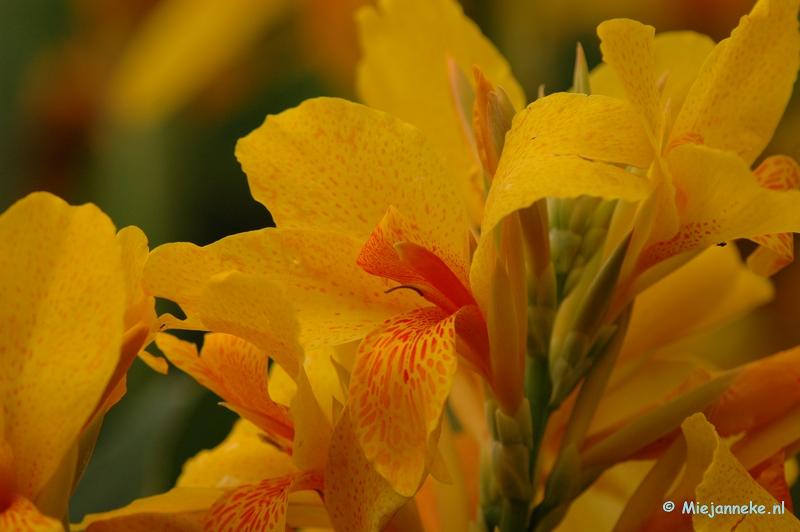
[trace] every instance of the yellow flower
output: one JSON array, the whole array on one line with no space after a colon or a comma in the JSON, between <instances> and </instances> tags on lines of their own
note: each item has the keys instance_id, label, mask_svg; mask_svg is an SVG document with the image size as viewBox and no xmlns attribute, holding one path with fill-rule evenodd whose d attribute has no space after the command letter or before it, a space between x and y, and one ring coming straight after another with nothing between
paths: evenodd
<instances>
[{"instance_id":1,"label":"yellow flower","mask_svg":"<svg viewBox=\"0 0 800 532\"><path fill-rule=\"evenodd\" d=\"M150 332L148 315L155 319L151 298L144 297L138 281L147 251L145 236L136 228L128 228L116 236L112 222L93 204L73 208L51 194L35 193L16 203L0 217L0 248L4 253L0 266L0 402L0 528L18 530L61 530L76 478L81 474L104 413L124 391L124 384L119 387L127 367L146 342Z\"/></svg>"},{"instance_id":2,"label":"yellow flower","mask_svg":"<svg viewBox=\"0 0 800 532\"><path fill-rule=\"evenodd\" d=\"M204 452L187 462L175 488L167 493L139 500L122 509L86 517L79 529L117 530L135 525L155 527L184 522L219 531L254 529L282 532L286 526L335 526L340 530L379 530L405 502L369 465L357 442L348 411L341 408L344 398L331 361L333 351L329 349L309 353L297 378L297 385L280 369L274 368L276 398L290 404L286 406L271 399L267 384L267 356L263 351L241 339L225 334L206 334L200 355L194 345L165 334L159 335L157 343L172 362L227 401L225 405L243 415L227 439L213 450ZM324 415L317 397L337 407ZM322 500L311 490L325 495ZM293 321L290 310L286 322Z\"/></svg>"}]
</instances>

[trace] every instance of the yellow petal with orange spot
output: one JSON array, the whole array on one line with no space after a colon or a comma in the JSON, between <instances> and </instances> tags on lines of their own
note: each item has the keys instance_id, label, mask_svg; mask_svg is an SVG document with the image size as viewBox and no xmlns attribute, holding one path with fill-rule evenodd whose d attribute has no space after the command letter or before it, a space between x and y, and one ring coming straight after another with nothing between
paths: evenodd
<instances>
[{"instance_id":1,"label":"yellow petal with orange spot","mask_svg":"<svg viewBox=\"0 0 800 532\"><path fill-rule=\"evenodd\" d=\"M303 352L298 342L299 328L295 310L285 296L281 286L260 276L242 274L236 271L214 276L205 286L200 304L200 315L203 323L213 330L237 336L253 344L278 363L294 378L297 374L303 357Z\"/></svg>"},{"instance_id":2,"label":"yellow petal with orange spot","mask_svg":"<svg viewBox=\"0 0 800 532\"><path fill-rule=\"evenodd\" d=\"M768 233L797 232L800 228L800 190L777 191L763 188L745 162L735 154L692 144L684 144L670 151L666 159L677 191L675 199L681 224L677 235L666 241L650 241L639 259L637 270L642 271L652 265L681 253L710 246L720 242L738 238L750 238Z\"/></svg>"},{"instance_id":3,"label":"yellow petal with orange spot","mask_svg":"<svg viewBox=\"0 0 800 532\"><path fill-rule=\"evenodd\" d=\"M94 410L119 359L122 339L125 292L119 245L112 222L93 204L72 208L60 199L47 193L35 193L16 203L0 216L0 249L4 250L0 264L0 371L0 406L4 411L4 437L13 449L15 466L14 492L32 499L57 469L65 453L78 437L85 423Z\"/></svg>"},{"instance_id":4,"label":"yellow petal with orange spot","mask_svg":"<svg viewBox=\"0 0 800 532\"><path fill-rule=\"evenodd\" d=\"M171 335L162 333L157 336L157 344L171 362L194 378L201 384L228 402L231 408L248 419L281 443L289 445L294 437L293 423L287 408L274 402L269 396L267 386L267 373L269 357L264 352L253 345L239 338L227 334L211 333L205 335L202 349L199 356L195 344L177 339Z\"/></svg>"},{"instance_id":5,"label":"yellow petal with orange spot","mask_svg":"<svg viewBox=\"0 0 800 532\"><path fill-rule=\"evenodd\" d=\"M20 495L12 495L9 506L0 511L0 530L4 530L26 532L63 532L63 526L59 521L41 514L32 502L26 498Z\"/></svg>"},{"instance_id":6,"label":"yellow petal with orange spot","mask_svg":"<svg viewBox=\"0 0 800 532\"><path fill-rule=\"evenodd\" d=\"M729 39L721 41L709 56L687 98L672 131L671 139L679 138L688 134L699 135L706 146L736 153L749 165L757 159L771 138L789 100L800 64L800 36L797 25L799 0L760 0L748 16L743 17Z\"/></svg>"},{"instance_id":7,"label":"yellow petal with orange spot","mask_svg":"<svg viewBox=\"0 0 800 532\"><path fill-rule=\"evenodd\" d=\"M468 259L470 250L463 230L467 222L463 204L455 188L452 171L443 156L421 131L386 113L340 99L320 98L306 101L298 107L267 118L262 126L237 142L236 155L247 175L253 197L267 207L279 228L303 228L341 232L361 242L365 241L391 204L417 224L423 233L436 235L449 251Z\"/></svg>"},{"instance_id":8,"label":"yellow petal with orange spot","mask_svg":"<svg viewBox=\"0 0 800 532\"><path fill-rule=\"evenodd\" d=\"M225 492L224 490L207 488L189 488L177 487L165 493L135 500L127 506L107 512L87 515L80 524L72 526L72 530L79 531L92 527L91 530L97 530L92 526L94 523L115 522L120 526L119 530L125 530L125 519L130 517L133 522L138 521L138 516L155 514L160 515L167 514L171 515L190 514L207 511ZM115 526L110 530L118 530Z\"/></svg>"},{"instance_id":9,"label":"yellow petal with orange spot","mask_svg":"<svg viewBox=\"0 0 800 532\"><path fill-rule=\"evenodd\" d=\"M352 420L359 442L368 460L399 494L408 497L413 496L424 477L426 467L429 463L428 444L432 434L437 430L457 365L455 346L455 315L449 316L436 307L427 307L393 317L366 337L359 348L359 353L350 382L350 404Z\"/></svg>"},{"instance_id":10,"label":"yellow petal with orange spot","mask_svg":"<svg viewBox=\"0 0 800 532\"><path fill-rule=\"evenodd\" d=\"M215 275L234 270L280 283L289 299L298 310L303 344L307 349L346 342L361 338L388 317L417 306L418 296L400 291L389 294L383 292L390 287L387 281L368 274L356 266L356 260L369 233L359 240L341 233L324 230L290 229L266 229L230 236L203 248L185 243L169 244L158 247L150 255L144 271L144 282L148 293L176 301L188 316L197 314L204 285Z\"/></svg>"},{"instance_id":11,"label":"yellow petal with orange spot","mask_svg":"<svg viewBox=\"0 0 800 532\"><path fill-rule=\"evenodd\" d=\"M643 292L637 297L627 334L617 362L622 364L687 336L723 326L772 299L774 291L770 282L750 271L743 263L735 246L718 247L712 246L692 260Z\"/></svg>"},{"instance_id":12,"label":"yellow petal with orange spot","mask_svg":"<svg viewBox=\"0 0 800 532\"><path fill-rule=\"evenodd\" d=\"M184 107L252 47L273 26L280 23L292 4L286 0L232 0L228 2L218 2L214 0L169 0L158 4L128 44L122 56L114 63L116 67L110 78L107 99L112 117L124 123L137 126L148 126L166 119Z\"/></svg>"},{"instance_id":13,"label":"yellow petal with orange spot","mask_svg":"<svg viewBox=\"0 0 800 532\"><path fill-rule=\"evenodd\" d=\"M290 491L314 489L323 489L323 478L321 474L292 474L279 477L264 479L257 483L241 486L229 492L217 501L206 516L203 528L219 532L237 532L243 530L262 530L266 532L285 532L287 512Z\"/></svg>"},{"instance_id":14,"label":"yellow petal with orange spot","mask_svg":"<svg viewBox=\"0 0 800 532\"><path fill-rule=\"evenodd\" d=\"M681 109L688 93L709 53L713 50L715 43L709 36L689 31L656 33L653 45L656 81L664 83L661 91L659 109L664 109L668 101L670 102L670 113L674 121ZM592 94L600 94L620 99L627 100L627 94L618 74L611 65L604 63L593 70L590 77Z\"/></svg>"},{"instance_id":15,"label":"yellow petal with orange spot","mask_svg":"<svg viewBox=\"0 0 800 532\"><path fill-rule=\"evenodd\" d=\"M333 431L325 474L325 502L334 528L341 532L381 532L392 517L408 499L394 491L388 481L377 472L369 462L361 448L352 416L352 406L348 406L342 413Z\"/></svg>"},{"instance_id":16,"label":"yellow petal with orange spot","mask_svg":"<svg viewBox=\"0 0 800 532\"><path fill-rule=\"evenodd\" d=\"M357 15L363 56L358 71L358 89L365 103L372 107L388 112L418 127L431 138L451 164L471 221L477 225L481 222L484 195L483 172L471 151L470 143L460 128L457 105L452 96L447 63L452 58L473 86L472 67L477 64L489 80L505 89L516 108L520 110L527 104L524 92L511 73L508 63L474 23L465 16L460 5L452 0L421 0L405 1L389 0L380 2L377 8L370 7L360 10Z\"/></svg>"},{"instance_id":17,"label":"yellow petal with orange spot","mask_svg":"<svg viewBox=\"0 0 800 532\"><path fill-rule=\"evenodd\" d=\"M202 451L187 461L183 466L182 472L176 483L176 487L193 488L207 488L226 489L260 481L265 478L281 476L298 472L290 457L262 438L263 431L247 420L240 419L235 424L230 434L214 449Z\"/></svg>"},{"instance_id":18,"label":"yellow petal with orange spot","mask_svg":"<svg viewBox=\"0 0 800 532\"><path fill-rule=\"evenodd\" d=\"M660 139L663 120L663 111L660 106L660 97L657 85L654 48L654 28L629 19L615 19L601 23L596 30L601 40L601 48L604 62L608 64L615 70L632 106L640 116L654 149L660 150Z\"/></svg>"},{"instance_id":19,"label":"yellow petal with orange spot","mask_svg":"<svg viewBox=\"0 0 800 532\"><path fill-rule=\"evenodd\" d=\"M770 531L797 530L800 524L792 514L776 514L772 512L775 501L766 490L757 483L722 441L702 414L696 414L686 419L681 428L686 438L688 456L685 476L700 481L695 488L692 500L708 505L740 505L747 504L763 505L770 515L717 513L712 517L696 512L692 517L694 529L700 531L723 530L752 531L759 530ZM697 455L697 459L691 460L692 455ZM682 507L677 500L675 505Z\"/></svg>"},{"instance_id":20,"label":"yellow petal with orange spot","mask_svg":"<svg viewBox=\"0 0 800 532\"><path fill-rule=\"evenodd\" d=\"M772 276L793 261L794 255L794 248L793 235L789 233L781 233L777 234L761 235L752 239L760 245L747 259L748 266L755 272L766 277ZM773 190L781 190L800 189L800 168L796 162L788 156L777 155L766 158L755 170L755 174L761 186Z\"/></svg>"},{"instance_id":21,"label":"yellow petal with orange spot","mask_svg":"<svg viewBox=\"0 0 800 532\"><path fill-rule=\"evenodd\" d=\"M507 215L545 197L575 197L583 194L610 199L620 198L630 201L637 201L646 197L652 189L649 181L615 166L591 161L620 163L641 168L649 167L653 157L653 151L643 127L629 104L607 97L560 93L540 99L515 116L511 130L507 135L503 154L487 200L482 233L489 234L494 226Z\"/></svg>"}]
</instances>

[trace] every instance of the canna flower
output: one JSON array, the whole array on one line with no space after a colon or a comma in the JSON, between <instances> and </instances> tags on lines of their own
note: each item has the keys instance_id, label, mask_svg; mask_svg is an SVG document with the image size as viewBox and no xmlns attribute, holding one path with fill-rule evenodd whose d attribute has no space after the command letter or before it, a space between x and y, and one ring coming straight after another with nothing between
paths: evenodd
<instances>
[{"instance_id":1,"label":"canna flower","mask_svg":"<svg viewBox=\"0 0 800 532\"><path fill-rule=\"evenodd\" d=\"M88 516L77 528L81 530L125 530L135 525L157 527L180 523L217 531L252 530L284 531L286 526L336 527L340 530L381 530L406 499L397 495L369 465L355 439L355 433L347 410L342 411L343 390L336 373L345 379L349 372L341 366L334 372L333 349L308 352L295 382L279 367L273 369L268 387L267 364L269 359L263 351L243 340L226 334L211 333L206 335L199 356L195 345L165 334L158 335L157 342L170 361L223 398L226 406L243 414L226 440L213 450L204 452L187 462L175 488L164 494L138 500L119 510ZM292 322L293 313L288 311L284 324ZM353 499L352 490L361 490L360 498ZM321 404L333 407L324 414ZM270 397L270 388L274 392L280 403ZM276 346L282 342L276 334Z\"/></svg>"},{"instance_id":2,"label":"canna flower","mask_svg":"<svg viewBox=\"0 0 800 532\"><path fill-rule=\"evenodd\" d=\"M124 375L135 356L146 345L155 316L152 298L143 294L138 282L147 252L146 238L136 227L125 228L116 235L112 222L94 205L71 207L55 196L39 192L21 200L0 216L0 246L4 258L0 263L0 397L3 403L0 412L0 529L62 531L68 502L93 445L104 413L124 392Z\"/></svg>"}]
</instances>

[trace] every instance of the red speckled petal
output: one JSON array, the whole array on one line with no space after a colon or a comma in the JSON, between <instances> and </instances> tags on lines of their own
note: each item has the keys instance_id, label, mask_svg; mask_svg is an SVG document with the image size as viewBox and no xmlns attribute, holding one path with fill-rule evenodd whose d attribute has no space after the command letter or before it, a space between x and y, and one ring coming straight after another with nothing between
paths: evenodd
<instances>
[{"instance_id":1,"label":"red speckled petal","mask_svg":"<svg viewBox=\"0 0 800 532\"><path fill-rule=\"evenodd\" d=\"M350 408L348 406L342 413L333 431L325 474L325 503L335 530L339 532L382 532L391 518L405 503L408 499L395 492L385 478L380 475L369 462L360 447Z\"/></svg>"},{"instance_id":2,"label":"red speckled petal","mask_svg":"<svg viewBox=\"0 0 800 532\"><path fill-rule=\"evenodd\" d=\"M610 65L617 73L628 99L635 110L639 113L654 148L658 149L664 111L660 108L660 95L658 90L655 66L654 41L655 28L627 19L615 19L601 23L596 30L601 40L601 48L604 62Z\"/></svg>"},{"instance_id":3,"label":"red speckled petal","mask_svg":"<svg viewBox=\"0 0 800 532\"><path fill-rule=\"evenodd\" d=\"M743 17L729 39L721 41L709 55L688 95L672 132L672 139L690 134L699 135L707 146L737 153L750 165L757 159L771 138L781 118L792 91L800 63L800 36L797 24L799 0L760 0L748 16Z\"/></svg>"},{"instance_id":4,"label":"red speckled petal","mask_svg":"<svg viewBox=\"0 0 800 532\"><path fill-rule=\"evenodd\" d=\"M437 429L457 364L455 345L455 316L448 316L436 307L428 307L393 317L363 340L350 382L350 406L358 439L367 458L399 494L410 497L416 492L425 473L425 468L429 461L428 447L431 436Z\"/></svg>"},{"instance_id":5,"label":"red speckled petal","mask_svg":"<svg viewBox=\"0 0 800 532\"><path fill-rule=\"evenodd\" d=\"M685 144L672 150L666 158L677 191L676 200L680 222L678 234L668 241L649 242L639 259L637 269L640 273L650 266L680 253L710 246L720 242L738 238L751 238L768 233L800 232L800 190L775 191L760 186L754 174L740 157L734 154L692 144Z\"/></svg>"},{"instance_id":6,"label":"red speckled petal","mask_svg":"<svg viewBox=\"0 0 800 532\"><path fill-rule=\"evenodd\" d=\"M747 259L748 266L755 272L766 277L772 276L793 261L793 235L789 233L781 233L777 234L761 235L751 239L760 245ZM796 162L789 157L781 155L775 155L764 160L755 171L759 183L762 187L778 191L794 189L800 189L800 168Z\"/></svg>"},{"instance_id":7,"label":"red speckled petal","mask_svg":"<svg viewBox=\"0 0 800 532\"><path fill-rule=\"evenodd\" d=\"M390 205L394 205L427 234L438 234L442 240L454 239L461 247L458 253L468 258L468 243L462 234L467 221L464 205L455 187L452 171L442 155L422 132L392 116L365 106L338 99L320 98L306 101L298 107L267 118L263 125L237 143L236 155L248 177L253 197L267 207L279 228L308 228L341 232L364 242L379 222Z\"/></svg>"},{"instance_id":8,"label":"red speckled petal","mask_svg":"<svg viewBox=\"0 0 800 532\"><path fill-rule=\"evenodd\" d=\"M63 528L61 524L58 520L42 515L32 502L26 498L19 495L12 495L11 502L9 506L0 512L0 530L18 532L63 532Z\"/></svg>"},{"instance_id":9,"label":"red speckled petal","mask_svg":"<svg viewBox=\"0 0 800 532\"><path fill-rule=\"evenodd\" d=\"M0 407L4 412L4 437L13 449L16 475L14 492L32 499L54 473L97 405L120 357L123 329L125 286L116 231L110 219L94 205L71 207L55 196L45 193L35 193L16 203L0 216L0 370Z\"/></svg>"},{"instance_id":10,"label":"red speckled petal","mask_svg":"<svg viewBox=\"0 0 800 532\"><path fill-rule=\"evenodd\" d=\"M289 491L323 489L323 476L318 473L314 474L293 474L263 480L256 484L242 486L230 492L216 502L206 517L203 529L210 532L285 532L286 517Z\"/></svg>"},{"instance_id":11,"label":"red speckled petal","mask_svg":"<svg viewBox=\"0 0 800 532\"><path fill-rule=\"evenodd\" d=\"M357 260L358 265L367 272L373 275L393 280L403 285L413 286L421 291L426 299L449 313L455 312L461 305L475 303L466 287L469 283L469 265L465 258L451 252L447 245L437 241L436 235L426 234L411 220L407 218L395 208L391 207L365 244ZM400 243L412 243L411 249L406 254L394 246ZM463 229L463 239L468 238L466 225Z\"/></svg>"},{"instance_id":12,"label":"red speckled petal","mask_svg":"<svg viewBox=\"0 0 800 532\"><path fill-rule=\"evenodd\" d=\"M294 436L294 425L287 408L274 402L269 395L267 387L267 374L269 358L266 353L244 340L227 334L211 333L205 335L202 349L199 356L195 344L181 340L169 334L162 333L157 336L157 344L171 362L194 378L201 384L221 397L235 407L239 405L260 415L250 420L271 436L284 443L291 443Z\"/></svg>"},{"instance_id":13,"label":"red speckled petal","mask_svg":"<svg viewBox=\"0 0 800 532\"><path fill-rule=\"evenodd\" d=\"M342 343L362 338L388 317L418 306L418 295L405 291L383 294L390 285L386 280L369 275L355 264L367 236L357 240L344 234L331 231L299 229L266 229L231 236L203 248L187 243L168 244L158 247L151 254L144 270L144 283L149 293L175 301L190 316L198 312L200 298L204 285L215 275L233 270L250 275L260 276L280 284L297 310L303 344L307 349Z\"/></svg>"}]
</instances>

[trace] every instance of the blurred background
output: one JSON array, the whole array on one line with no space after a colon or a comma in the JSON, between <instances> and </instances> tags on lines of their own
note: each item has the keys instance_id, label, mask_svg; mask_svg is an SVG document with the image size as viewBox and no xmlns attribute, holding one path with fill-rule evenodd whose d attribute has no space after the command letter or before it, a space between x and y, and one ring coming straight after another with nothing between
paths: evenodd
<instances>
[{"instance_id":1,"label":"blurred background","mask_svg":"<svg viewBox=\"0 0 800 532\"><path fill-rule=\"evenodd\" d=\"M269 213L249 196L247 181L232 153L237 139L259 126L264 118L319 95L357 99L353 81L359 52L353 13L366 0L6 0L0 3L0 212L33 190L48 190L75 204L94 202L109 214L119 228L132 224L141 227L149 237L151 249L165 242L186 240L203 246L231 234L273 225ZM73 523L86 513L104 511L171 488L185 459L222 441L237 416L217 404L218 398L173 368L167 376L158 375L137 361L129 374L127 396L109 412L94 456L70 507ZM747 0L463 0L463 8L508 59L531 100L541 83L548 94L570 87L577 41L583 44L591 68L601 60L596 25L609 18L630 17L655 26L658 31L692 29L719 40L726 37L755 1ZM775 302L710 337L686 343L685 350L712 348L721 367L729 367L800 343L797 302L800 298L800 273L794 264L774 277L778 289ZM800 160L800 95L795 96L766 154L783 153ZM159 312L179 312L167 302L159 301Z\"/></svg>"}]
</instances>

